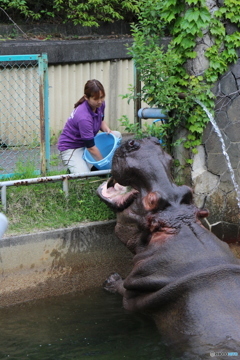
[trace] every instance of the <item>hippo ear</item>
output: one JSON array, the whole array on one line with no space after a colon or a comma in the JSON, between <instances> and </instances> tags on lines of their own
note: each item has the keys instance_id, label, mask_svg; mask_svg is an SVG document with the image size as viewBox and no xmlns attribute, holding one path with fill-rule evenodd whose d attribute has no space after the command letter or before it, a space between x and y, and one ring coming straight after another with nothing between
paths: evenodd
<instances>
[{"instance_id":1,"label":"hippo ear","mask_svg":"<svg viewBox=\"0 0 240 360\"><path fill-rule=\"evenodd\" d=\"M203 218L208 217L209 213L210 212L206 209L198 209L197 213L197 217L199 218Z\"/></svg>"},{"instance_id":2,"label":"hippo ear","mask_svg":"<svg viewBox=\"0 0 240 360\"><path fill-rule=\"evenodd\" d=\"M161 244L162 244L168 240L172 239L175 235L176 233L176 229L168 229L165 231L158 231L152 234L151 238L149 243L151 244L156 243L160 245Z\"/></svg>"}]
</instances>

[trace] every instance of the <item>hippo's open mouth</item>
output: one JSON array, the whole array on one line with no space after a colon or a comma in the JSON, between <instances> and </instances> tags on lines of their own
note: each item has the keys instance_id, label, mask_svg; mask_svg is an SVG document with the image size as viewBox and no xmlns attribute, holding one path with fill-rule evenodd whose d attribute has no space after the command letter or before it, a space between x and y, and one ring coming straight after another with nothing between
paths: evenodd
<instances>
[{"instance_id":1,"label":"hippo's open mouth","mask_svg":"<svg viewBox=\"0 0 240 360\"><path fill-rule=\"evenodd\" d=\"M139 204L142 209L142 203L141 198L154 190L151 189L158 189L161 183L161 188L163 187L164 192L170 188L172 194L172 184L169 170L171 161L171 157L163 151L157 138L144 138L140 140L130 139L117 148L113 157L111 170L112 176L109 180L100 186L97 191L98 196L110 207L114 210L119 211L123 211L133 204L135 199L139 198ZM158 206L158 201L155 196L155 205Z\"/></svg>"},{"instance_id":2,"label":"hippo's open mouth","mask_svg":"<svg viewBox=\"0 0 240 360\"><path fill-rule=\"evenodd\" d=\"M98 196L113 209L118 211L122 211L131 205L132 203L136 198L139 193L137 190L129 186L123 186L115 181L113 177L112 177L107 181L105 182L98 188L97 192Z\"/></svg>"}]
</instances>

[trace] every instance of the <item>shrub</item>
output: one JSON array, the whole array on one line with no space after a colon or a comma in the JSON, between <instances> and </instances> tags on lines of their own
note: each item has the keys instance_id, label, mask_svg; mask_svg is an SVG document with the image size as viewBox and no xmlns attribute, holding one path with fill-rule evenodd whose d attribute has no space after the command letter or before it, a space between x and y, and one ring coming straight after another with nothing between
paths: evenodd
<instances>
[{"instance_id":1,"label":"shrub","mask_svg":"<svg viewBox=\"0 0 240 360\"><path fill-rule=\"evenodd\" d=\"M85 26L99 26L99 22L112 22L118 20L132 21L135 17L138 11L138 2L135 0L124 0L120 2L117 0L85 0L81 1L75 0L28 0L0 0L0 7L7 12L8 15L12 17L14 21L44 20L57 22L61 23L70 21L75 25L79 24ZM3 20L7 17L2 11L1 19Z\"/></svg>"}]
</instances>

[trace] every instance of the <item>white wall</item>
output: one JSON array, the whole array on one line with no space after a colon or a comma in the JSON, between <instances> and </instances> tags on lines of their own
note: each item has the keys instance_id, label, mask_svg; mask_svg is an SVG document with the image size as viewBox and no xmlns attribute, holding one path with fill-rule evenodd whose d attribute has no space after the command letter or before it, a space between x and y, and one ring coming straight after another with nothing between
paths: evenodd
<instances>
[{"instance_id":1,"label":"white wall","mask_svg":"<svg viewBox=\"0 0 240 360\"><path fill-rule=\"evenodd\" d=\"M129 85L134 83L133 60L128 60L105 61L63 65L49 65L49 96L50 118L50 123L51 131L57 135L64 125L73 108L75 102L82 97L85 83L90 79L97 79L103 84L106 94L106 106L105 119L111 128L121 130L120 123L116 120L126 114L130 121L134 122L134 105L132 100L129 105L126 99L122 99L119 95L125 95L128 91Z\"/></svg>"}]
</instances>

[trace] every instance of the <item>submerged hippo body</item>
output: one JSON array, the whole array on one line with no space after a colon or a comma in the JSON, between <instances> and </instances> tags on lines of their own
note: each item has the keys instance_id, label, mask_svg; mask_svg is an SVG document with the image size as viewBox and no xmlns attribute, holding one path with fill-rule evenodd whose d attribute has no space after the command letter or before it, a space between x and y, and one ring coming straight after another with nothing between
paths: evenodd
<instances>
[{"instance_id":1,"label":"submerged hippo body","mask_svg":"<svg viewBox=\"0 0 240 360\"><path fill-rule=\"evenodd\" d=\"M111 275L105 282L105 288L111 292L119 292L123 297L124 307L128 310L149 313L154 319L158 328L170 344L177 344L178 348L187 346L189 353L187 358L209 358L209 352L240 351L240 262L232 253L227 245L202 226L199 218L207 216L207 211L196 208L193 204L192 190L186 186L177 186L172 182L170 174L171 157L163 151L157 139L149 138L140 140L129 140L116 150L112 166L112 177L98 188L99 197L117 212L116 234L134 255L132 272L123 280L117 273Z\"/></svg>"}]
</instances>

